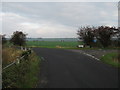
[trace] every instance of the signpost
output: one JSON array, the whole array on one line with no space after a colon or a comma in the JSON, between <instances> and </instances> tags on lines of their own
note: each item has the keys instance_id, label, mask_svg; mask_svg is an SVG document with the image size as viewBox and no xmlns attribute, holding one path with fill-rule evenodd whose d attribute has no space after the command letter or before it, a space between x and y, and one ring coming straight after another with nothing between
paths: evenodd
<instances>
[{"instance_id":1,"label":"signpost","mask_svg":"<svg viewBox=\"0 0 120 90\"><path fill-rule=\"evenodd\" d=\"M97 38L95 36L93 42L96 43L97 42Z\"/></svg>"}]
</instances>

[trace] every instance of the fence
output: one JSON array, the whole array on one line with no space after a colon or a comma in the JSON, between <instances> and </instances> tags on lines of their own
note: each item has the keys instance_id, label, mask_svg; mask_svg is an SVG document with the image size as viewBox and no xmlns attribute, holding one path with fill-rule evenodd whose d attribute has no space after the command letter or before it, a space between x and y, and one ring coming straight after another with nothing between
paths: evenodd
<instances>
[{"instance_id":1,"label":"fence","mask_svg":"<svg viewBox=\"0 0 120 90\"><path fill-rule=\"evenodd\" d=\"M15 60L10 64L4 67L2 70L3 71L13 65L18 63L19 65L20 61L21 60L25 57L29 55L31 53L31 49L27 49L25 48L21 50L25 51L27 52L23 53L21 57L16 59L17 60Z\"/></svg>"},{"instance_id":2,"label":"fence","mask_svg":"<svg viewBox=\"0 0 120 90\"><path fill-rule=\"evenodd\" d=\"M6 66L1 70L3 70L2 73L2 88L18 88L20 87L16 85L18 85L18 82L23 83L25 79L25 77L24 77L27 72L29 69L30 63L29 59L29 55L32 53L31 49L25 49L22 51L24 51L21 55L20 57L19 57L11 63Z\"/></svg>"}]
</instances>

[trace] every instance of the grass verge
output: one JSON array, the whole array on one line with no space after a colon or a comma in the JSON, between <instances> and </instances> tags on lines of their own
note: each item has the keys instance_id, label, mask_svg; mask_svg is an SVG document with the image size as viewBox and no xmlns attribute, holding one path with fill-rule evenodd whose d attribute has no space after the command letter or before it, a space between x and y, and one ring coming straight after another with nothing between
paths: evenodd
<instances>
[{"instance_id":1,"label":"grass verge","mask_svg":"<svg viewBox=\"0 0 120 90\"><path fill-rule=\"evenodd\" d=\"M2 79L2 87L5 88L35 88L37 84L38 80L38 73L40 69L40 59L33 51L28 57L27 59L24 58L19 64L15 64L8 68L4 70L3 69L2 76L3 76Z\"/></svg>"},{"instance_id":2,"label":"grass verge","mask_svg":"<svg viewBox=\"0 0 120 90\"><path fill-rule=\"evenodd\" d=\"M103 61L103 62L111 65L115 67L120 67L120 61L118 57L119 57L118 54L119 53L109 53L101 57L101 61Z\"/></svg>"},{"instance_id":3,"label":"grass verge","mask_svg":"<svg viewBox=\"0 0 120 90\"><path fill-rule=\"evenodd\" d=\"M17 59L17 56L21 56L20 55L22 52L23 51L13 48L6 47L2 49L2 66L4 67L12 62Z\"/></svg>"}]
</instances>

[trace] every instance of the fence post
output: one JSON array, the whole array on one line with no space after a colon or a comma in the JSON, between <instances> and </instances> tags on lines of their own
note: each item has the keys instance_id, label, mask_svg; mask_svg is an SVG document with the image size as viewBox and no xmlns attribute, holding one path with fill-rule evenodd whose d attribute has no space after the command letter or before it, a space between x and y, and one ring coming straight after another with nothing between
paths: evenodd
<instances>
[{"instance_id":1,"label":"fence post","mask_svg":"<svg viewBox=\"0 0 120 90\"><path fill-rule=\"evenodd\" d=\"M20 61L17 57L17 64L21 63L20 62Z\"/></svg>"}]
</instances>

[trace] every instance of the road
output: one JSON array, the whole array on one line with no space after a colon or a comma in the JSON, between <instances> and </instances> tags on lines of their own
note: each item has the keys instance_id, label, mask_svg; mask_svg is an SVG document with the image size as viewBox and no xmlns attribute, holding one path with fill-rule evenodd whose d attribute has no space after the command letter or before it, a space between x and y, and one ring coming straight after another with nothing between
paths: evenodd
<instances>
[{"instance_id":1,"label":"road","mask_svg":"<svg viewBox=\"0 0 120 90\"><path fill-rule=\"evenodd\" d=\"M57 49L56 49L38 48L33 48L37 55L42 56L43 60L41 65L40 78L39 76L40 80L39 83L37 87L40 88L118 88L118 69L103 63L83 54L77 53L78 52L73 52L69 50Z\"/></svg>"}]
</instances>

